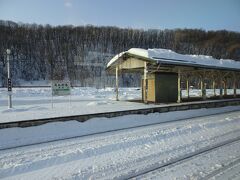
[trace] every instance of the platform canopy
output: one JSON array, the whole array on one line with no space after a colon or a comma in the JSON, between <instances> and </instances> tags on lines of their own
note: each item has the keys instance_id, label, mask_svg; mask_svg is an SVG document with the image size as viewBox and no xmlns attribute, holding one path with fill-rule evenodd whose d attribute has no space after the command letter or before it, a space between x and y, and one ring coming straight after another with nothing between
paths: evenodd
<instances>
[{"instance_id":1,"label":"platform canopy","mask_svg":"<svg viewBox=\"0 0 240 180\"><path fill-rule=\"evenodd\" d=\"M169 65L172 69L174 65L175 66L188 67L187 69L191 67L197 69L197 68L204 69L226 70L229 71L240 71L240 61L238 61L227 59L216 59L210 56L200 55L185 55L177 53L171 50L165 49L150 49L132 48L127 51L119 53L111 59L107 65L107 70L115 69L117 65L121 70L135 70L144 68L144 62L148 62L148 64L157 65L160 71L161 70L161 66L166 69Z\"/></svg>"},{"instance_id":2,"label":"platform canopy","mask_svg":"<svg viewBox=\"0 0 240 180\"><path fill-rule=\"evenodd\" d=\"M107 71L116 74L116 99L118 99L118 76L119 72L143 72L143 79L142 83L143 95L143 100L148 101L149 87L148 79L151 74L170 73L174 74L178 76L177 80L177 84L173 85L178 87L178 98L177 102L181 102L181 97L182 81L186 81L187 95L189 99L189 85L192 77L198 78L200 83L201 93L203 99L206 99L206 91L207 83L212 82L212 86L214 91L214 96L216 96L216 87L220 88L220 99L223 95L222 89L224 88L224 96L228 96L227 95L227 88L231 85L233 88L235 98L237 95L237 88L239 84L240 74L240 61L238 61L227 59L216 59L210 56L200 55L185 55L177 53L171 50L165 49L148 49L132 48L127 51L119 53L111 59L107 65Z\"/></svg>"}]
</instances>

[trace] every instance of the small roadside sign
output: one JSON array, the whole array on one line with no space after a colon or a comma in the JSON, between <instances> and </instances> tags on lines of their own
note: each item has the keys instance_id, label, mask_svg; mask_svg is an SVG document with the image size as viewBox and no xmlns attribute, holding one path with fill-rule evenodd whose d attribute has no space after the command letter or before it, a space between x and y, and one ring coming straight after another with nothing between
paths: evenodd
<instances>
[{"instance_id":1,"label":"small roadside sign","mask_svg":"<svg viewBox=\"0 0 240 180\"><path fill-rule=\"evenodd\" d=\"M52 81L52 95L55 96L63 96L70 95L71 93L70 81Z\"/></svg>"}]
</instances>

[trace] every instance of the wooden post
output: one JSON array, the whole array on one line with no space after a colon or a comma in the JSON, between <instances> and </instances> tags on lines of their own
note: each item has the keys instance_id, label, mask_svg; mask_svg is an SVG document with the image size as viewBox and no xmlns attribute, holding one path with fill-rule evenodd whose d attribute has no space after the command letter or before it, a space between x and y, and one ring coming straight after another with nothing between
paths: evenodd
<instances>
[{"instance_id":1,"label":"wooden post","mask_svg":"<svg viewBox=\"0 0 240 180\"><path fill-rule=\"evenodd\" d=\"M216 95L216 87L215 78L213 81L213 88L214 98Z\"/></svg>"},{"instance_id":2,"label":"wooden post","mask_svg":"<svg viewBox=\"0 0 240 180\"><path fill-rule=\"evenodd\" d=\"M203 88L203 100L206 100L207 99L206 92L206 87L207 83L205 82L204 81Z\"/></svg>"},{"instance_id":3,"label":"wooden post","mask_svg":"<svg viewBox=\"0 0 240 180\"><path fill-rule=\"evenodd\" d=\"M220 88L219 86L220 92L220 98L224 97L223 96L223 92L222 89L223 91L222 86L223 83L222 78L220 73L219 82Z\"/></svg>"},{"instance_id":4,"label":"wooden post","mask_svg":"<svg viewBox=\"0 0 240 180\"><path fill-rule=\"evenodd\" d=\"M227 96L227 80L226 78L223 82L224 84L224 96Z\"/></svg>"},{"instance_id":5,"label":"wooden post","mask_svg":"<svg viewBox=\"0 0 240 180\"><path fill-rule=\"evenodd\" d=\"M201 94L202 99L203 97L203 79L201 75L200 80L200 84Z\"/></svg>"},{"instance_id":6,"label":"wooden post","mask_svg":"<svg viewBox=\"0 0 240 180\"><path fill-rule=\"evenodd\" d=\"M182 70L178 69L178 98L177 103L181 103L181 71Z\"/></svg>"},{"instance_id":7,"label":"wooden post","mask_svg":"<svg viewBox=\"0 0 240 180\"><path fill-rule=\"evenodd\" d=\"M118 89L119 84L118 81L118 72L119 68L120 67L116 66L116 101L119 101L118 92L119 94Z\"/></svg>"},{"instance_id":8,"label":"wooden post","mask_svg":"<svg viewBox=\"0 0 240 180\"><path fill-rule=\"evenodd\" d=\"M203 100L207 99L206 98L206 83L204 83L204 76L201 76L201 95Z\"/></svg>"},{"instance_id":9,"label":"wooden post","mask_svg":"<svg viewBox=\"0 0 240 180\"><path fill-rule=\"evenodd\" d=\"M211 75L212 85L213 93L213 97L216 97L216 76L214 71L211 71Z\"/></svg>"},{"instance_id":10,"label":"wooden post","mask_svg":"<svg viewBox=\"0 0 240 180\"><path fill-rule=\"evenodd\" d=\"M147 62L144 62L144 103L147 103L147 87L148 89L147 85L148 87L147 82Z\"/></svg>"},{"instance_id":11,"label":"wooden post","mask_svg":"<svg viewBox=\"0 0 240 180\"><path fill-rule=\"evenodd\" d=\"M234 98L238 95L237 94L236 92L237 88L236 75L237 74L233 73L233 84Z\"/></svg>"},{"instance_id":12,"label":"wooden post","mask_svg":"<svg viewBox=\"0 0 240 180\"><path fill-rule=\"evenodd\" d=\"M189 100L189 77L187 77L186 84L187 97Z\"/></svg>"}]
</instances>

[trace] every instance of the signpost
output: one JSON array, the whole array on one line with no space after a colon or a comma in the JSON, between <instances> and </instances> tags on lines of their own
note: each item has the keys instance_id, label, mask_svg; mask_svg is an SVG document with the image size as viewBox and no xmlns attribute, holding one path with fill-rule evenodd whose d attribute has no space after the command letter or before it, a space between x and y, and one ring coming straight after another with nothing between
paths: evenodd
<instances>
[{"instance_id":1,"label":"signpost","mask_svg":"<svg viewBox=\"0 0 240 180\"><path fill-rule=\"evenodd\" d=\"M10 49L8 49L6 50L7 54L7 63L8 77L7 83L8 93L8 107L9 109L12 108L12 84L11 80L10 67L10 53L11 53Z\"/></svg>"},{"instance_id":2,"label":"signpost","mask_svg":"<svg viewBox=\"0 0 240 180\"><path fill-rule=\"evenodd\" d=\"M70 81L59 80L55 80L53 81L52 82L52 108L53 106L53 96L69 96L69 102L71 105L71 88Z\"/></svg>"},{"instance_id":3,"label":"signpost","mask_svg":"<svg viewBox=\"0 0 240 180\"><path fill-rule=\"evenodd\" d=\"M70 82L68 81L53 81L52 84L52 95L55 96L64 96L69 95L71 94L70 87Z\"/></svg>"}]
</instances>

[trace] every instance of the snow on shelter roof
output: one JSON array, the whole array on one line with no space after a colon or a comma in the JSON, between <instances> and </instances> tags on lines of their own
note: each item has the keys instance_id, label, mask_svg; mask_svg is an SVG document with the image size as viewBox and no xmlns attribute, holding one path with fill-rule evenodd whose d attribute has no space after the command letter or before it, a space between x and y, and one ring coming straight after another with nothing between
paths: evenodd
<instances>
[{"instance_id":1,"label":"snow on shelter roof","mask_svg":"<svg viewBox=\"0 0 240 180\"><path fill-rule=\"evenodd\" d=\"M225 69L229 70L240 71L240 62L238 61L227 59L216 59L211 56L199 55L185 55L177 53L171 50L165 49L150 49L132 48L127 51L118 54L111 59L107 65L107 68L110 67L116 63L117 63L120 58L126 54L128 55L135 56L141 59L144 59L152 61L156 61L156 63L166 64L173 65L186 66L199 67L213 69Z\"/></svg>"}]
</instances>

